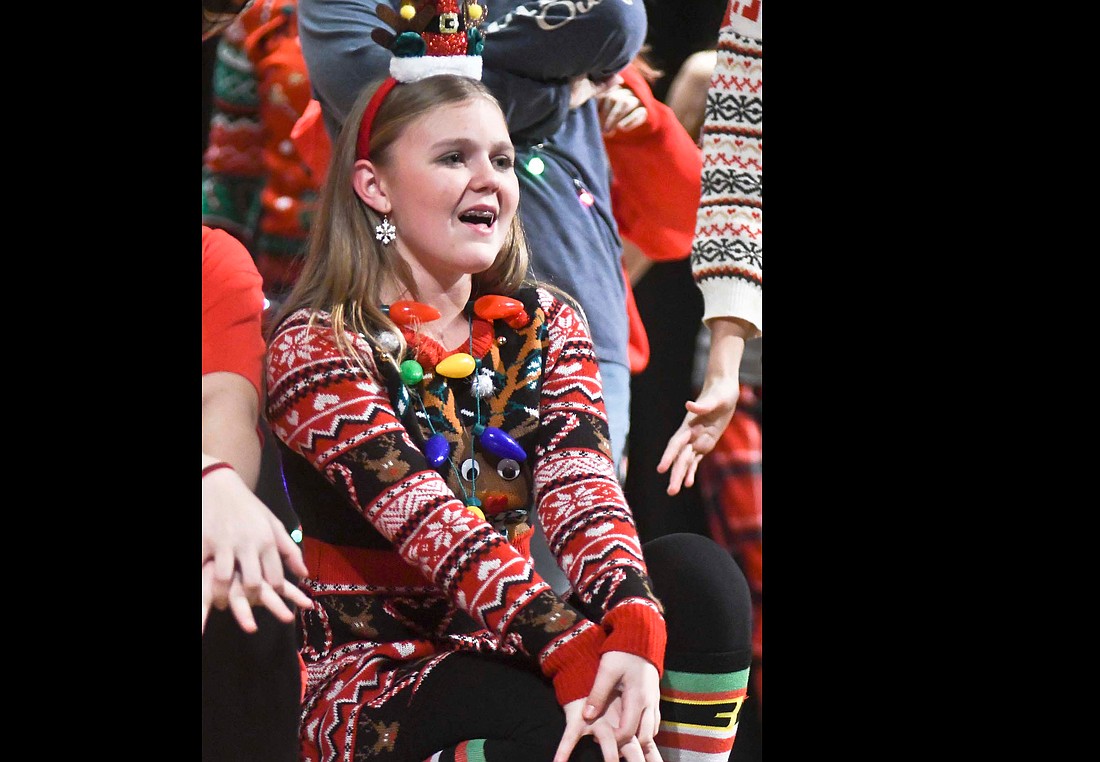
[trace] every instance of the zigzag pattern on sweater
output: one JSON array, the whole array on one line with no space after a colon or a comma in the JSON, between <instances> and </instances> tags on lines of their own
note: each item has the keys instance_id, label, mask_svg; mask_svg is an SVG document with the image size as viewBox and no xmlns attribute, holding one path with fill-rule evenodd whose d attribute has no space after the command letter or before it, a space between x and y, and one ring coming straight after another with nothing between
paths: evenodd
<instances>
[{"instance_id":1,"label":"zigzag pattern on sweater","mask_svg":"<svg viewBox=\"0 0 1100 762\"><path fill-rule=\"evenodd\" d=\"M710 237L729 236L746 236L750 239L755 239L762 234L758 224L742 224L738 225L726 223L727 224L702 226L697 229L700 234Z\"/></svg>"},{"instance_id":2,"label":"zigzag pattern on sweater","mask_svg":"<svg viewBox=\"0 0 1100 762\"><path fill-rule=\"evenodd\" d=\"M733 280L759 288L762 284L762 277L760 273L755 271L731 266L725 267L716 267L698 270L694 277L695 281L701 285L710 281L722 281Z\"/></svg>"}]
</instances>

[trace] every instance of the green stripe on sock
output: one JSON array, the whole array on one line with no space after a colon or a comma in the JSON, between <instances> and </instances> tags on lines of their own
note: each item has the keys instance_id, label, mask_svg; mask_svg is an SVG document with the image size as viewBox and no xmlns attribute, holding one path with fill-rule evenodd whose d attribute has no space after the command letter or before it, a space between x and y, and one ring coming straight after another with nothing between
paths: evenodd
<instances>
[{"instance_id":1,"label":"green stripe on sock","mask_svg":"<svg viewBox=\"0 0 1100 762\"><path fill-rule=\"evenodd\" d=\"M712 674L706 673L693 673L683 672L666 669L660 685L674 688L679 691L701 693L713 693L746 689L749 681L749 667L736 672Z\"/></svg>"},{"instance_id":2,"label":"green stripe on sock","mask_svg":"<svg viewBox=\"0 0 1100 762\"><path fill-rule=\"evenodd\" d=\"M466 754L468 762L486 762L484 749L485 739L473 739L467 742L466 750Z\"/></svg>"}]
</instances>

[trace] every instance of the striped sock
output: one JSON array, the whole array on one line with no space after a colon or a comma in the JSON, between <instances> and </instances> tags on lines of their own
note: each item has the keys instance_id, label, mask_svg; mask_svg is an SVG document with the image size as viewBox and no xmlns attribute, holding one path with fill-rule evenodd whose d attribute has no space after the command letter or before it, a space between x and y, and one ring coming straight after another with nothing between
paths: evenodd
<instances>
[{"instance_id":1,"label":"striped sock","mask_svg":"<svg viewBox=\"0 0 1100 762\"><path fill-rule=\"evenodd\" d=\"M461 742L454 747L437 752L424 762L486 762L485 752L484 754L485 739L474 739Z\"/></svg>"},{"instance_id":2,"label":"striped sock","mask_svg":"<svg viewBox=\"0 0 1100 762\"><path fill-rule=\"evenodd\" d=\"M655 739L664 762L726 762L734 743L740 711L747 692L750 668L729 673L713 674L673 671L667 667L661 681L660 729Z\"/></svg>"}]
</instances>

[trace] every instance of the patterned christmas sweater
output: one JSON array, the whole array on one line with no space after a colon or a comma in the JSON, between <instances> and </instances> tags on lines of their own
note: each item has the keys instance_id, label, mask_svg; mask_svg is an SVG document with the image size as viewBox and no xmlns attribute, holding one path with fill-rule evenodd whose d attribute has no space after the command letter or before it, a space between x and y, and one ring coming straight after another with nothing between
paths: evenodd
<instances>
[{"instance_id":1,"label":"patterned christmas sweater","mask_svg":"<svg viewBox=\"0 0 1100 762\"><path fill-rule=\"evenodd\" d=\"M708 91L702 136L703 156L700 202L691 254L692 274L704 297L704 322L716 317L737 317L749 321L762 333L762 65L761 2L744 3L730 0L718 38L716 67Z\"/></svg>"},{"instance_id":2,"label":"patterned christmas sweater","mask_svg":"<svg viewBox=\"0 0 1100 762\"><path fill-rule=\"evenodd\" d=\"M633 519L614 472L596 359L587 327L573 308L542 289L528 287L513 296L523 304L525 319L471 320L470 342L448 352L427 336L405 333L411 345L404 358L393 358L361 334L346 334L367 360L363 368L337 351L327 313L296 312L285 319L269 341L266 416L280 444L286 486L304 533L303 548L310 576L301 583L317 604L301 614L302 654L308 673L302 721L304 759L350 759L361 713L378 713L393 696L408 689L440 659L460 650L510 654L541 670L563 705L589 693L602 652L619 650L641 655L663 672L665 629L662 608L652 591ZM479 518L459 497L467 493L471 436L478 424L505 431L524 451L524 458L498 458L475 443L483 484L496 469L498 493L477 492L488 519ZM564 601L535 571L529 553L530 528L526 523L511 541L517 515L536 510L550 547L570 581L573 595ZM433 372L440 360L465 351L479 362L471 377L457 380ZM436 471L424 456L425 442L437 432L447 438L455 454ZM425 379L410 387L401 382L399 363L408 357L420 361Z\"/></svg>"}]
</instances>

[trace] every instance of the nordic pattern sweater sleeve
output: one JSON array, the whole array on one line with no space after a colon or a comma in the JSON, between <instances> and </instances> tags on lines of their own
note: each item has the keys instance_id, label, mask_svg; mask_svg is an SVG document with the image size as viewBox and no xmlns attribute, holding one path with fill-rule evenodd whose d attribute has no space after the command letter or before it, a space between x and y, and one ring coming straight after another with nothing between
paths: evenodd
<instances>
[{"instance_id":1,"label":"nordic pattern sweater sleeve","mask_svg":"<svg viewBox=\"0 0 1100 762\"><path fill-rule=\"evenodd\" d=\"M600 651L621 650L647 658L662 673L666 634L663 609L652 590L633 518L613 468L596 359L587 327L575 310L541 291L542 307L547 311L550 340L544 368L539 433L533 472L537 511L551 549L588 611L599 611L607 638Z\"/></svg>"},{"instance_id":2,"label":"nordic pattern sweater sleeve","mask_svg":"<svg viewBox=\"0 0 1100 762\"><path fill-rule=\"evenodd\" d=\"M702 133L703 159L700 202L691 257L693 276L704 297L704 322L717 317L736 317L749 321L762 333L762 35L760 31L760 3L744 4L730 0L719 35L716 65L708 92ZM756 33L753 38L737 31Z\"/></svg>"},{"instance_id":3,"label":"nordic pattern sweater sleeve","mask_svg":"<svg viewBox=\"0 0 1100 762\"><path fill-rule=\"evenodd\" d=\"M508 541L457 499L439 473L431 468L408 434L392 406L369 346L353 333L348 336L369 360L364 370L338 353L326 315L310 329L305 311L299 311L286 320L269 343L267 379L269 387L268 420L274 434L292 450L305 458L348 498L358 512L392 543L406 563L417 569L479 623L536 660L545 675L552 680L560 703L583 697L591 689L605 637L603 630L563 601Z\"/></svg>"}]
</instances>

